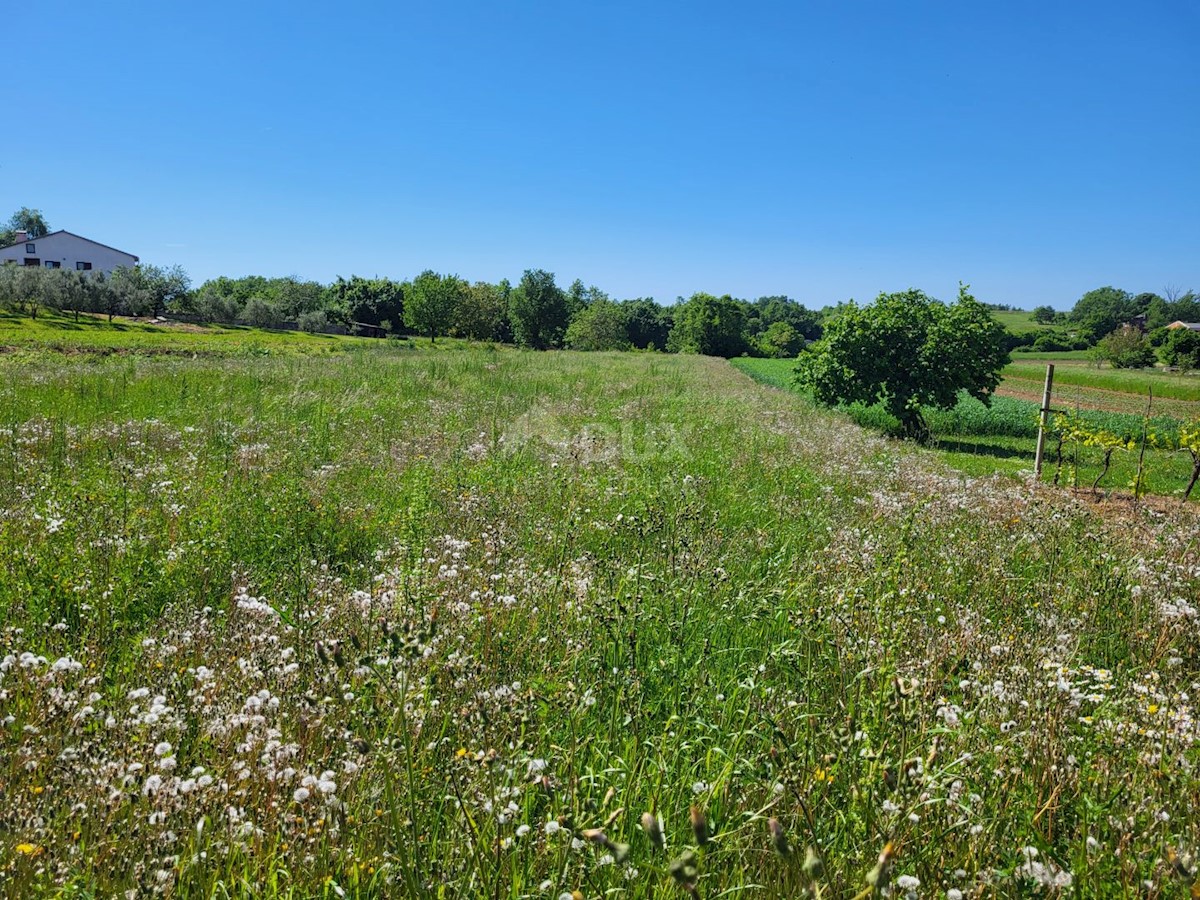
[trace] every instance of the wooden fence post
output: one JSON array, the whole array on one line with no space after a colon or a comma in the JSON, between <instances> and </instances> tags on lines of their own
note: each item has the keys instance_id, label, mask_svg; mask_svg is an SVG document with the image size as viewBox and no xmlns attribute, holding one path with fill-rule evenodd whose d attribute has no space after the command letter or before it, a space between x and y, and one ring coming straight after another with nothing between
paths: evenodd
<instances>
[{"instance_id":1,"label":"wooden fence post","mask_svg":"<svg viewBox=\"0 0 1200 900\"><path fill-rule=\"evenodd\" d=\"M1047 364L1046 376L1044 390L1040 412L1039 427L1035 457L1035 476L1040 478L1043 462L1045 442L1045 434L1049 419L1051 394L1053 384L1054 364Z\"/></svg>"}]
</instances>

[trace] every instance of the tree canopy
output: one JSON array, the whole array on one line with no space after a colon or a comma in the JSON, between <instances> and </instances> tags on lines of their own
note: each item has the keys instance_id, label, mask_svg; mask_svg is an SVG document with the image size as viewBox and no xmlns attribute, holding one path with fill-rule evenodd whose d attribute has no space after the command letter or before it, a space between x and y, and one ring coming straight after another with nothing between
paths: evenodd
<instances>
[{"instance_id":1,"label":"tree canopy","mask_svg":"<svg viewBox=\"0 0 1200 900\"><path fill-rule=\"evenodd\" d=\"M508 338L507 305L511 287L505 279L498 284L478 281L466 288L460 295L454 318L453 333L457 336L479 341L502 341Z\"/></svg>"},{"instance_id":2,"label":"tree canopy","mask_svg":"<svg viewBox=\"0 0 1200 900\"><path fill-rule=\"evenodd\" d=\"M1200 333L1187 328L1168 329L1161 351L1162 358L1167 365L1186 371L1192 371L1200 369Z\"/></svg>"},{"instance_id":3,"label":"tree canopy","mask_svg":"<svg viewBox=\"0 0 1200 900\"><path fill-rule=\"evenodd\" d=\"M639 298L625 301L621 304L626 310L629 339L633 347L640 349L662 350L666 348L674 319L673 309L661 305L651 298Z\"/></svg>"},{"instance_id":4,"label":"tree canopy","mask_svg":"<svg viewBox=\"0 0 1200 900\"><path fill-rule=\"evenodd\" d=\"M566 332L565 341L568 348L575 350L595 351L612 350L628 350L630 346L627 312L623 306L606 299L599 299L593 301L574 316Z\"/></svg>"},{"instance_id":5,"label":"tree canopy","mask_svg":"<svg viewBox=\"0 0 1200 900\"><path fill-rule=\"evenodd\" d=\"M437 335L447 333L452 322L459 299L467 290L467 285L455 275L440 275L430 270L426 270L416 277L405 292L404 319L407 326L420 334L427 335L433 342Z\"/></svg>"},{"instance_id":6,"label":"tree canopy","mask_svg":"<svg viewBox=\"0 0 1200 900\"><path fill-rule=\"evenodd\" d=\"M539 269L525 271L519 284L511 293L509 301L509 316L515 342L522 347L541 350L561 346L570 318L566 293L555 283L555 274Z\"/></svg>"},{"instance_id":7,"label":"tree canopy","mask_svg":"<svg viewBox=\"0 0 1200 900\"><path fill-rule=\"evenodd\" d=\"M1136 305L1133 298L1127 291L1108 286L1086 292L1076 303L1069 315L1070 320L1088 329L1097 338L1108 334L1144 310Z\"/></svg>"},{"instance_id":8,"label":"tree canopy","mask_svg":"<svg viewBox=\"0 0 1200 900\"><path fill-rule=\"evenodd\" d=\"M3 228L0 228L0 246L8 246L16 241L16 231L26 231L28 239L37 239L48 233L51 228L40 210L23 207L13 213Z\"/></svg>"},{"instance_id":9,"label":"tree canopy","mask_svg":"<svg viewBox=\"0 0 1200 900\"><path fill-rule=\"evenodd\" d=\"M698 293L676 307L673 327L669 335L668 348L674 352L691 353L728 357L740 356L748 349L745 336L746 314L743 304L728 295L720 297L705 293Z\"/></svg>"},{"instance_id":10,"label":"tree canopy","mask_svg":"<svg viewBox=\"0 0 1200 900\"><path fill-rule=\"evenodd\" d=\"M952 408L963 390L987 404L1000 381L1000 371L1010 358L1003 348L1004 327L969 292L969 287L962 285L955 303L946 305L916 290L881 295L871 304L861 307L851 301L826 327L823 337L801 356L796 379L811 390L815 399L826 406L847 403L881 404L899 421L906 436L919 437L927 433L921 407Z\"/></svg>"},{"instance_id":11,"label":"tree canopy","mask_svg":"<svg viewBox=\"0 0 1200 900\"><path fill-rule=\"evenodd\" d=\"M329 312L336 314L337 318L350 322L379 326L391 331L400 330L403 325L404 291L401 284L386 278L366 278L354 275L347 279L340 277L329 287Z\"/></svg>"}]
</instances>

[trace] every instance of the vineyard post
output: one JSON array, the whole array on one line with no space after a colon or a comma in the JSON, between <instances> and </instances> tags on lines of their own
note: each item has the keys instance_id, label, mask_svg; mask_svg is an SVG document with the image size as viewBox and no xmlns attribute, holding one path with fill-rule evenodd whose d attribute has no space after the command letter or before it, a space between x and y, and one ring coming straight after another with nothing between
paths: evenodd
<instances>
[{"instance_id":1,"label":"vineyard post","mask_svg":"<svg viewBox=\"0 0 1200 900\"><path fill-rule=\"evenodd\" d=\"M1035 475L1040 478L1043 462L1046 432L1050 410L1050 402L1053 383L1054 364L1047 364L1046 377L1041 407L1035 457Z\"/></svg>"},{"instance_id":2,"label":"vineyard post","mask_svg":"<svg viewBox=\"0 0 1200 900\"><path fill-rule=\"evenodd\" d=\"M1141 443L1134 484L1134 497L1135 503L1139 501L1143 484L1145 454L1148 435L1148 425L1152 409L1153 397L1153 385L1149 385L1148 390L1148 401L1142 422Z\"/></svg>"}]
</instances>

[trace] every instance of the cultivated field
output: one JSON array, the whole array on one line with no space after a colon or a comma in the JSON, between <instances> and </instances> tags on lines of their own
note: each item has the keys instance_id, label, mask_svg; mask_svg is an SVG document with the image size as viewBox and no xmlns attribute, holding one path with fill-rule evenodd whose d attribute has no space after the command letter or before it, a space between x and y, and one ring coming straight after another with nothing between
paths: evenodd
<instances>
[{"instance_id":1,"label":"cultivated field","mask_svg":"<svg viewBox=\"0 0 1200 900\"><path fill-rule=\"evenodd\" d=\"M990 407L966 396L951 411L929 410L925 415L945 460L960 470L974 475L1001 472L1013 474L1032 471L1046 362L1056 363L1052 408L1125 440L1125 446L1110 457L1110 469L1103 471L1104 448L1065 444L1060 466L1054 434L1050 434L1045 479L1089 488L1099 476L1098 489L1128 491L1137 471L1141 435L1151 388L1153 393L1148 424L1149 443L1143 474L1143 489L1163 495L1182 495L1192 472L1191 456L1177 447L1181 427L1200 418L1200 381L1196 377L1151 370L1104 370L1074 359L1050 358L1037 362L1017 361L1004 368L1003 380ZM791 360L764 359L735 359L731 363L760 382L792 391L795 363ZM846 410L855 422L882 432L894 430L898 424L879 409L853 405Z\"/></svg>"},{"instance_id":2,"label":"cultivated field","mask_svg":"<svg viewBox=\"0 0 1200 900\"><path fill-rule=\"evenodd\" d=\"M722 360L684 356L403 350L382 343L327 355L143 356L23 352L0 357L0 881L5 896L336 897L866 897L886 887L892 897L1186 897L1197 850L1200 526L1188 508L1099 508L1015 478L970 478L789 393L761 386Z\"/></svg>"}]
</instances>

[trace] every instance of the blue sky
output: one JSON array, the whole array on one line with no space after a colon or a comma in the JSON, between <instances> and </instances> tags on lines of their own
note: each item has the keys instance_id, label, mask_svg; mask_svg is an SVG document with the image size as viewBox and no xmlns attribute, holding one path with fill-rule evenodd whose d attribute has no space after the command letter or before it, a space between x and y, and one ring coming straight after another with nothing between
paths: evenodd
<instances>
[{"instance_id":1,"label":"blue sky","mask_svg":"<svg viewBox=\"0 0 1200 900\"><path fill-rule=\"evenodd\" d=\"M665 303L700 290L746 297L783 293L814 306L915 286L950 300L961 278L985 301L1067 308L1087 289L1110 283L1134 291L1200 286L1200 9L1192 2L1098 2L531 3L69 3L30 7L29 16L63 22L28 38L29 62L10 74L10 109L0 170L0 215L24 205L42 209L51 223L140 255L144 262L184 265L196 282L221 274L297 275L328 282L340 273L409 277L426 268L494 281L532 267L550 269L564 286L578 276L618 297L653 296Z\"/></svg>"}]
</instances>

